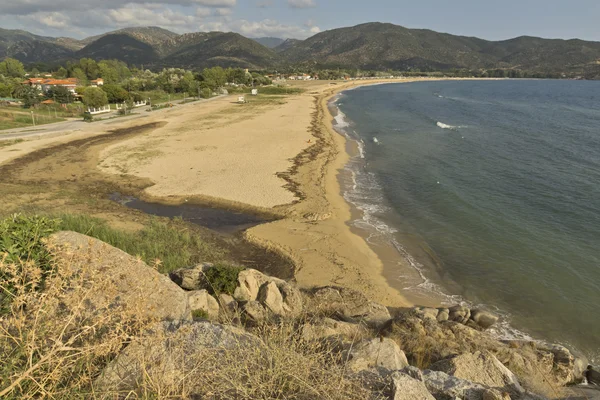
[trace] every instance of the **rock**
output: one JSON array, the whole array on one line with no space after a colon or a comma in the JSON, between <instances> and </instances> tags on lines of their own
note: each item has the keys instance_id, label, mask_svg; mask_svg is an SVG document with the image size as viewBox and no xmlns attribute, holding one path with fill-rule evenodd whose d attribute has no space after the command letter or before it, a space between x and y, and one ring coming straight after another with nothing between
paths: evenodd
<instances>
[{"instance_id":1,"label":"rock","mask_svg":"<svg viewBox=\"0 0 600 400\"><path fill-rule=\"evenodd\" d=\"M449 318L449 313L450 313L449 309L445 308L440 308L436 318L438 322L444 322L448 320Z\"/></svg>"},{"instance_id":2,"label":"rock","mask_svg":"<svg viewBox=\"0 0 600 400\"><path fill-rule=\"evenodd\" d=\"M203 358L203 351L223 351L229 349L235 350L241 346L262 346L260 339L240 329L225 325L213 324L207 321L197 322L188 322L176 321L158 323L143 337L136 340L124 349L104 370L96 382L99 388L109 391L133 391L139 388L141 383L156 380L165 385L171 383L171 387L176 387L177 383L181 382L186 374L197 366L198 360Z\"/></svg>"},{"instance_id":3,"label":"rock","mask_svg":"<svg viewBox=\"0 0 600 400\"><path fill-rule=\"evenodd\" d=\"M218 301L222 309L229 312L233 312L237 310L238 306L238 304L233 297L225 293L221 293L218 297Z\"/></svg>"},{"instance_id":4,"label":"rock","mask_svg":"<svg viewBox=\"0 0 600 400\"><path fill-rule=\"evenodd\" d=\"M563 346L554 344L546 344L538 343L538 349L549 352L553 355L553 373L561 386L572 383L577 379L576 375L581 368L581 365L576 365L576 359L568 349Z\"/></svg>"},{"instance_id":5,"label":"rock","mask_svg":"<svg viewBox=\"0 0 600 400\"><path fill-rule=\"evenodd\" d=\"M373 302L368 299L360 292L350 289L339 287L323 287L315 290L312 295L312 300L316 303L318 308L338 315L342 319L348 322L364 322L371 326L379 328L391 319L391 315L386 307L380 304Z\"/></svg>"},{"instance_id":6,"label":"rock","mask_svg":"<svg viewBox=\"0 0 600 400\"><path fill-rule=\"evenodd\" d=\"M376 370L382 373L389 373L393 371L403 369L409 365L405 354L393 340L385 338L375 339L365 340L357 344L344 352L344 359L347 360L347 367L354 372L358 372L368 370Z\"/></svg>"},{"instance_id":7,"label":"rock","mask_svg":"<svg viewBox=\"0 0 600 400\"><path fill-rule=\"evenodd\" d=\"M80 270L91 269L102 274L103 279L110 280L115 290L99 294L95 297L89 299L90 308L99 309L118 303L138 308L139 317L158 320L191 320L191 314L188 304L187 293L168 278L136 258L99 240L74 232L63 231L52 235L50 239L51 243L67 251L58 252L57 259L63 265ZM85 261L76 259L70 252L85 254ZM68 306L68 292L64 300Z\"/></svg>"},{"instance_id":8,"label":"rock","mask_svg":"<svg viewBox=\"0 0 600 400\"><path fill-rule=\"evenodd\" d=\"M192 313L199 310L204 311L208 315L210 319L214 319L218 318L219 312L219 305L216 299L209 294L207 290L195 290L187 293L189 306Z\"/></svg>"},{"instance_id":9,"label":"rock","mask_svg":"<svg viewBox=\"0 0 600 400\"><path fill-rule=\"evenodd\" d=\"M600 387L593 385L582 385L582 384L567 388L564 394L561 398L568 400L600 400Z\"/></svg>"},{"instance_id":10,"label":"rock","mask_svg":"<svg viewBox=\"0 0 600 400\"><path fill-rule=\"evenodd\" d=\"M423 382L415 379L408 375L401 372L396 372L391 375L392 383L392 388L393 394L391 399L396 400L436 400L429 392Z\"/></svg>"},{"instance_id":11,"label":"rock","mask_svg":"<svg viewBox=\"0 0 600 400\"><path fill-rule=\"evenodd\" d=\"M452 376L440 371L425 370L427 371L423 371L423 382L430 393L438 400L462 399L465 400L482 400L484 391L488 389L482 385L464 380L457 377Z\"/></svg>"},{"instance_id":12,"label":"rock","mask_svg":"<svg viewBox=\"0 0 600 400\"><path fill-rule=\"evenodd\" d=\"M415 312L419 317L432 319L433 320L437 320L437 318L439 311L438 309L426 307L418 307L414 309Z\"/></svg>"},{"instance_id":13,"label":"rock","mask_svg":"<svg viewBox=\"0 0 600 400\"><path fill-rule=\"evenodd\" d=\"M497 322L498 316L488 312L481 310L475 309L471 311L470 319L474 321L477 325L484 329L488 329Z\"/></svg>"},{"instance_id":14,"label":"rock","mask_svg":"<svg viewBox=\"0 0 600 400\"><path fill-rule=\"evenodd\" d=\"M264 307L257 301L248 301L242 308L246 316L252 320L256 322L261 322L267 319L267 313Z\"/></svg>"},{"instance_id":15,"label":"rock","mask_svg":"<svg viewBox=\"0 0 600 400\"><path fill-rule=\"evenodd\" d=\"M277 286L274 282L273 282L263 284L261 287L258 294L257 299L264 307L273 313L278 316L283 316L285 313L283 306L283 298Z\"/></svg>"},{"instance_id":16,"label":"rock","mask_svg":"<svg viewBox=\"0 0 600 400\"><path fill-rule=\"evenodd\" d=\"M211 268L214 264L207 263L203 263L191 268L182 268L169 273L169 276L177 285L186 290L195 290L210 289L209 285L205 278L206 271Z\"/></svg>"},{"instance_id":17,"label":"rock","mask_svg":"<svg viewBox=\"0 0 600 400\"><path fill-rule=\"evenodd\" d=\"M401 372L419 381L423 381L423 374L421 370L413 366L409 366L404 368Z\"/></svg>"},{"instance_id":18,"label":"rock","mask_svg":"<svg viewBox=\"0 0 600 400\"><path fill-rule=\"evenodd\" d=\"M369 333L364 325L356 324L334 320L330 318L322 318L304 324L302 328L302 337L304 340L311 341L324 339L332 337L337 337L354 341L361 339Z\"/></svg>"},{"instance_id":19,"label":"rock","mask_svg":"<svg viewBox=\"0 0 600 400\"><path fill-rule=\"evenodd\" d=\"M516 376L507 368L492 354L488 352L477 352L464 354L445 360L440 361L430 366L430 370L444 372L455 377L484 385L488 387L497 389L503 392L509 392L512 394L518 395L524 392Z\"/></svg>"},{"instance_id":20,"label":"rock","mask_svg":"<svg viewBox=\"0 0 600 400\"><path fill-rule=\"evenodd\" d=\"M484 389L482 396L482 400L511 400L511 398L509 394L505 392L504 393L499 391L495 389L486 389L485 391Z\"/></svg>"},{"instance_id":21,"label":"rock","mask_svg":"<svg viewBox=\"0 0 600 400\"><path fill-rule=\"evenodd\" d=\"M259 289L266 281L266 279L264 275L258 271L253 269L249 269L239 272L238 278L239 286L235 290L233 297L238 301L255 301L258 295Z\"/></svg>"},{"instance_id":22,"label":"rock","mask_svg":"<svg viewBox=\"0 0 600 400\"><path fill-rule=\"evenodd\" d=\"M283 307L286 314L287 315L295 317L301 314L303 310L303 299L300 290L288 283L284 281L278 283L274 281L276 283L279 290L283 298Z\"/></svg>"},{"instance_id":23,"label":"rock","mask_svg":"<svg viewBox=\"0 0 600 400\"><path fill-rule=\"evenodd\" d=\"M449 320L457 322L464 324L466 324L470 317L470 312L469 308L462 306L459 305L449 308Z\"/></svg>"}]
</instances>

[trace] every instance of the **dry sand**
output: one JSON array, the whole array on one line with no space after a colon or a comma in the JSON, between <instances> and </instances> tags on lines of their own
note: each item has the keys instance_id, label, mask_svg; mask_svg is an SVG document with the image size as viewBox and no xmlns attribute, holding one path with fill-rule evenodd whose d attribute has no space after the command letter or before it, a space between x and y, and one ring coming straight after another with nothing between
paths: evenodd
<instances>
[{"instance_id":1,"label":"dry sand","mask_svg":"<svg viewBox=\"0 0 600 400\"><path fill-rule=\"evenodd\" d=\"M143 177L155 184L145 189L145 197L165 202L208 201L245 208L273 211L286 217L278 221L253 228L245 233L249 240L281 251L291 257L297 266L296 279L301 287L340 285L360 290L372 299L391 306L410 305L400 292L390 286L380 259L364 240L350 230L351 209L341 195L338 174L347 162L346 139L333 130L327 102L336 93L350 87L383 82L367 81L334 84L319 81L295 83L307 90L303 94L277 98L268 96L250 97L250 104L234 104L235 96L223 97L210 102L201 102L150 113L141 119L89 125L85 132L76 132L64 137L33 140L0 149L0 163L52 144L152 122L164 122L146 133L111 144L101 151L98 162L99 170L110 175Z\"/></svg>"}]
</instances>

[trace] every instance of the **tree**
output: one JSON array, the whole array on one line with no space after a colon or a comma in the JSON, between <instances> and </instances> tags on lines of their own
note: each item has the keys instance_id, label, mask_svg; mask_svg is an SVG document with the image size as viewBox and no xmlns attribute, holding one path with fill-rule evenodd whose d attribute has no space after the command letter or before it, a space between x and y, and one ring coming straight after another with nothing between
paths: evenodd
<instances>
[{"instance_id":1,"label":"tree","mask_svg":"<svg viewBox=\"0 0 600 400\"><path fill-rule=\"evenodd\" d=\"M40 91L35 87L26 85L22 85L19 89L17 95L23 102L25 108L29 108L33 107L41 102L40 95Z\"/></svg>"},{"instance_id":2,"label":"tree","mask_svg":"<svg viewBox=\"0 0 600 400\"><path fill-rule=\"evenodd\" d=\"M117 60L104 60L98 63L99 72L99 76L102 77L107 84L118 84L131 77L131 72L125 63Z\"/></svg>"},{"instance_id":3,"label":"tree","mask_svg":"<svg viewBox=\"0 0 600 400\"><path fill-rule=\"evenodd\" d=\"M124 88L119 85L111 84L103 85L101 89L106 93L108 101L111 103L121 103L127 100L130 96L128 92Z\"/></svg>"},{"instance_id":4,"label":"tree","mask_svg":"<svg viewBox=\"0 0 600 400\"><path fill-rule=\"evenodd\" d=\"M15 59L10 58L6 58L3 62L0 62L0 74L9 77L16 77L20 78L25 76L25 70L23 64L19 61Z\"/></svg>"},{"instance_id":5,"label":"tree","mask_svg":"<svg viewBox=\"0 0 600 400\"><path fill-rule=\"evenodd\" d=\"M99 108L104 106L108 104L108 99L106 93L102 90L98 88L94 87L90 87L85 90L83 96L83 100L84 104L88 107L95 108Z\"/></svg>"},{"instance_id":6,"label":"tree","mask_svg":"<svg viewBox=\"0 0 600 400\"><path fill-rule=\"evenodd\" d=\"M12 96L13 88L13 86L7 83L0 83L0 97L5 97L7 98Z\"/></svg>"},{"instance_id":7,"label":"tree","mask_svg":"<svg viewBox=\"0 0 600 400\"><path fill-rule=\"evenodd\" d=\"M202 73L202 77L207 87L211 88L213 90L223 86L227 82L227 78L225 70L221 67L216 67L204 69Z\"/></svg>"},{"instance_id":8,"label":"tree","mask_svg":"<svg viewBox=\"0 0 600 400\"><path fill-rule=\"evenodd\" d=\"M98 78L100 70L95 60L88 58L84 58L79 61L79 64L81 69L89 80L93 80Z\"/></svg>"},{"instance_id":9,"label":"tree","mask_svg":"<svg viewBox=\"0 0 600 400\"><path fill-rule=\"evenodd\" d=\"M65 87L57 86L50 89L46 95L50 99L52 99L57 102L61 104L66 104L72 102L72 93Z\"/></svg>"},{"instance_id":10,"label":"tree","mask_svg":"<svg viewBox=\"0 0 600 400\"><path fill-rule=\"evenodd\" d=\"M53 72L53 76L58 79L65 78L67 77L68 73L68 72L65 68L61 66L54 74Z\"/></svg>"},{"instance_id":11,"label":"tree","mask_svg":"<svg viewBox=\"0 0 600 400\"><path fill-rule=\"evenodd\" d=\"M87 85L88 81L87 77L84 71L80 68L75 68L70 72L70 76L77 79L80 85Z\"/></svg>"}]
</instances>

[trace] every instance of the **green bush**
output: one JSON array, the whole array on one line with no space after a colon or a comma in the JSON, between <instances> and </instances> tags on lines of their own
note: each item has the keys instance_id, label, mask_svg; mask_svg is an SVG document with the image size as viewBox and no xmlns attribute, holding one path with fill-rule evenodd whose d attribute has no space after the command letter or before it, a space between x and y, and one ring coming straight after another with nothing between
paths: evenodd
<instances>
[{"instance_id":1,"label":"green bush","mask_svg":"<svg viewBox=\"0 0 600 400\"><path fill-rule=\"evenodd\" d=\"M205 274L206 279L209 284L211 294L216 295L223 293L233 295L238 283L238 279L239 273L245 268L222 264L218 264L210 268L209 268Z\"/></svg>"},{"instance_id":2,"label":"green bush","mask_svg":"<svg viewBox=\"0 0 600 400\"><path fill-rule=\"evenodd\" d=\"M6 254L6 262L13 263L32 261L38 264L43 268L49 264L49 254L43 243L43 239L47 237L57 230L59 224L58 220L40 216L26 216L19 214L15 214L10 217L0 221L0 254Z\"/></svg>"},{"instance_id":3,"label":"green bush","mask_svg":"<svg viewBox=\"0 0 600 400\"><path fill-rule=\"evenodd\" d=\"M199 309L197 310L193 310L192 313L192 318L195 320L208 320L209 318L209 317L208 313L204 310Z\"/></svg>"},{"instance_id":4,"label":"green bush","mask_svg":"<svg viewBox=\"0 0 600 400\"><path fill-rule=\"evenodd\" d=\"M58 224L57 220L39 216L26 216L17 214L0 221L0 261L4 261L2 265L14 265L17 269L5 268L0 269L0 281L3 285L0 289L0 316L7 310L14 293L19 290L15 288L13 279L20 276L24 263L35 263L42 271L41 282L43 283L45 275L50 271L52 267L50 255L43 240L57 230ZM32 284L28 282L22 282L21 289L32 290Z\"/></svg>"},{"instance_id":5,"label":"green bush","mask_svg":"<svg viewBox=\"0 0 600 400\"><path fill-rule=\"evenodd\" d=\"M95 119L94 118L89 112L85 112L83 115L83 121L87 122L91 122Z\"/></svg>"},{"instance_id":6,"label":"green bush","mask_svg":"<svg viewBox=\"0 0 600 400\"><path fill-rule=\"evenodd\" d=\"M258 93L261 94L268 94L272 95L277 94L281 95L282 94L299 94L303 92L304 92L304 90L300 88L296 88L283 86L267 86L265 87L259 87L258 89Z\"/></svg>"}]
</instances>

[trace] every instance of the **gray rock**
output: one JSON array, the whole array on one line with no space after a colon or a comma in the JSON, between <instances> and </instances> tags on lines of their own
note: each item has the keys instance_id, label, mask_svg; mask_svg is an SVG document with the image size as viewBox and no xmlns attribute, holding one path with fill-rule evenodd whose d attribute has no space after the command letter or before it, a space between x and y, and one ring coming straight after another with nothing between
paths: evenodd
<instances>
[{"instance_id":1,"label":"gray rock","mask_svg":"<svg viewBox=\"0 0 600 400\"><path fill-rule=\"evenodd\" d=\"M439 313L439 310L435 308L425 307L418 307L414 308L416 315L417 315L423 318L428 318L433 320L437 320L437 317Z\"/></svg>"},{"instance_id":2,"label":"gray rock","mask_svg":"<svg viewBox=\"0 0 600 400\"><path fill-rule=\"evenodd\" d=\"M195 290L210 289L209 285L205 278L206 271L211 268L214 264L206 263L202 263L190 268L182 268L169 273L169 276L173 282L182 288L188 290Z\"/></svg>"},{"instance_id":3,"label":"gray rock","mask_svg":"<svg viewBox=\"0 0 600 400\"><path fill-rule=\"evenodd\" d=\"M218 301L222 309L229 312L234 312L238 309L238 304L233 297L225 293L221 293L218 297Z\"/></svg>"},{"instance_id":4,"label":"gray rock","mask_svg":"<svg viewBox=\"0 0 600 400\"><path fill-rule=\"evenodd\" d=\"M324 287L316 289L313 293L312 299L317 303L320 309L327 310L336 314L342 319L348 322L363 322L370 326L378 328L382 326L390 320L391 316L387 308L380 304L371 301L363 294L355 290L339 287Z\"/></svg>"},{"instance_id":5,"label":"gray rock","mask_svg":"<svg viewBox=\"0 0 600 400\"><path fill-rule=\"evenodd\" d=\"M600 387L592 385L585 385L581 385L573 386L566 389L564 395L560 398L567 400L600 400Z\"/></svg>"},{"instance_id":6,"label":"gray rock","mask_svg":"<svg viewBox=\"0 0 600 400\"><path fill-rule=\"evenodd\" d=\"M405 354L393 340L385 338L380 339L375 339L365 340L355 345L343 353L344 359L347 360L347 367L354 372L358 372L368 370L376 370L382 373L388 373L405 368L409 365Z\"/></svg>"},{"instance_id":7,"label":"gray rock","mask_svg":"<svg viewBox=\"0 0 600 400\"><path fill-rule=\"evenodd\" d=\"M361 339L367 335L368 331L364 325L334 320L330 318L321 318L305 323L302 328L302 339L309 341L318 340L335 337L356 341L357 339Z\"/></svg>"},{"instance_id":8,"label":"gray rock","mask_svg":"<svg viewBox=\"0 0 600 400\"><path fill-rule=\"evenodd\" d=\"M209 294L207 290L195 290L187 293L189 306L192 313L199 310L203 311L208 314L210 319L216 319L219 314L219 305L216 299Z\"/></svg>"},{"instance_id":9,"label":"gray rock","mask_svg":"<svg viewBox=\"0 0 600 400\"><path fill-rule=\"evenodd\" d=\"M97 386L101 389L109 391L134 391L143 383L158 379L164 384L171 383L174 387L177 382L181 382L186 374L195 367L202 356L202 352L207 350L222 351L229 349L235 349L241 346L261 346L262 342L256 337L240 329L225 325L213 324L207 321L197 322L185 322L177 321L158 323L143 337L136 340L124 349L104 370L96 382Z\"/></svg>"},{"instance_id":10,"label":"gray rock","mask_svg":"<svg viewBox=\"0 0 600 400\"><path fill-rule=\"evenodd\" d=\"M422 381L417 380L406 374L400 372L396 372L391 375L393 396L390 398L396 400L435 400L435 398L431 395Z\"/></svg>"},{"instance_id":11,"label":"gray rock","mask_svg":"<svg viewBox=\"0 0 600 400\"><path fill-rule=\"evenodd\" d=\"M118 303L139 308L139 317L160 320L191 320L191 314L186 293L166 276L161 274L138 259L116 248L96 239L74 232L59 232L51 236L50 241L55 245L73 252L80 252L86 255L85 262L76 260L63 260L63 264L79 270L90 269L101 272L106 280L110 280L114 290L109 293L102 293L93 298L89 298L90 308L101 309ZM59 263L63 257L69 257L67 251L57 255ZM69 298L67 292L64 301L68 305Z\"/></svg>"},{"instance_id":12,"label":"gray rock","mask_svg":"<svg viewBox=\"0 0 600 400\"><path fill-rule=\"evenodd\" d=\"M263 306L259 302L255 301L250 301L245 303L243 307L244 314L253 321L257 322L261 322L267 320L267 312Z\"/></svg>"},{"instance_id":13,"label":"gray rock","mask_svg":"<svg viewBox=\"0 0 600 400\"><path fill-rule=\"evenodd\" d=\"M449 313L450 313L449 309L445 308L440 308L436 319L437 319L438 322L444 322L448 320L449 318Z\"/></svg>"},{"instance_id":14,"label":"gray rock","mask_svg":"<svg viewBox=\"0 0 600 400\"><path fill-rule=\"evenodd\" d=\"M274 314L282 317L285 313L283 306L283 297L280 292L277 286L274 282L262 284L258 294L257 299L266 309L270 311Z\"/></svg>"},{"instance_id":15,"label":"gray rock","mask_svg":"<svg viewBox=\"0 0 600 400\"><path fill-rule=\"evenodd\" d=\"M450 308L449 309L449 320L456 322L463 323L461 324L466 324L470 317L470 312L469 308L462 306L458 305Z\"/></svg>"},{"instance_id":16,"label":"gray rock","mask_svg":"<svg viewBox=\"0 0 600 400\"><path fill-rule=\"evenodd\" d=\"M409 366L404 368L401 372L419 381L423 381L423 374L421 370L416 367L412 366Z\"/></svg>"},{"instance_id":17,"label":"gray rock","mask_svg":"<svg viewBox=\"0 0 600 400\"><path fill-rule=\"evenodd\" d=\"M303 299L300 290L294 286L284 281L278 283L274 280L283 298L283 307L286 314L293 317L297 316L301 314L303 310Z\"/></svg>"},{"instance_id":18,"label":"gray rock","mask_svg":"<svg viewBox=\"0 0 600 400\"><path fill-rule=\"evenodd\" d=\"M482 399L483 400L511 400L511 398L509 394L505 392L504 393L499 391L495 389L487 389L483 392Z\"/></svg>"},{"instance_id":19,"label":"gray rock","mask_svg":"<svg viewBox=\"0 0 600 400\"><path fill-rule=\"evenodd\" d=\"M492 354L488 352L476 352L463 354L452 358L440 361L430 366L431 370L444 372L452 376L500 390L502 392L509 392L512 394L518 395L524 392L516 376L509 370Z\"/></svg>"},{"instance_id":20,"label":"gray rock","mask_svg":"<svg viewBox=\"0 0 600 400\"><path fill-rule=\"evenodd\" d=\"M489 312L477 309L471 310L471 311L470 319L474 321L477 325L484 329L488 329L496 323L499 317Z\"/></svg>"},{"instance_id":21,"label":"gray rock","mask_svg":"<svg viewBox=\"0 0 600 400\"><path fill-rule=\"evenodd\" d=\"M240 272L238 276L238 281L239 285L236 289L233 296L238 301L255 301L258 295L259 289L266 281L266 279L264 275L258 271L253 269L248 269Z\"/></svg>"},{"instance_id":22,"label":"gray rock","mask_svg":"<svg viewBox=\"0 0 600 400\"><path fill-rule=\"evenodd\" d=\"M452 400L457 398L465 400L482 400L484 391L488 389L485 386L455 377L440 371L425 370L427 371L423 371L423 381L429 392L438 400Z\"/></svg>"}]
</instances>

